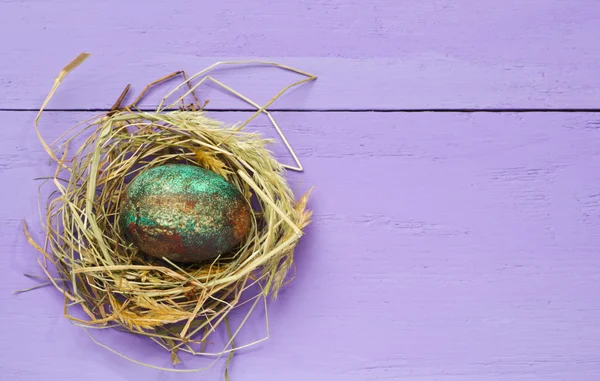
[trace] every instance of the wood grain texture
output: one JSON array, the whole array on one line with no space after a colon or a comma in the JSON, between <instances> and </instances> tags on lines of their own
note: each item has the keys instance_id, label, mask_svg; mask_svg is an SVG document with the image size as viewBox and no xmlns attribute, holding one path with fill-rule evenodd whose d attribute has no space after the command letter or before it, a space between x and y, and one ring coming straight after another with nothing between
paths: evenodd
<instances>
[{"instance_id":1,"label":"wood grain texture","mask_svg":"<svg viewBox=\"0 0 600 381\"><path fill-rule=\"evenodd\" d=\"M280 100L275 108L311 110L333 109L350 110L510 108L600 108L600 45L597 40L600 11L596 0L580 0L575 4L561 0L464 0L412 1L382 0L367 2L356 0L304 0L291 3L273 0L201 2L150 2L141 0L85 2L27 0L0 2L0 53L0 109L38 109L57 72L82 50L93 53L92 59L72 75L49 107L57 109L109 108L128 82L137 90L152 80L179 69L194 72L220 59L263 58L289 64L319 75L319 81ZM219 78L260 101L268 100L289 77L272 70L244 70L216 73ZM214 109L246 108L248 106L208 89L205 94ZM145 106L151 107L156 99L149 99Z\"/></svg>"},{"instance_id":2,"label":"wood grain texture","mask_svg":"<svg viewBox=\"0 0 600 381\"><path fill-rule=\"evenodd\" d=\"M600 223L600 115L580 113L506 114L480 113L276 113L307 170L302 174L290 174L291 183L298 192L317 185L311 204L316 217L297 253L297 278L270 307L271 340L237 356L231 369L233 380L340 380L351 381L382 380L505 381L560 380L597 381L600 377L600 310L599 306L600 268L598 227ZM35 263L36 256L19 231L22 217L29 220L36 235L36 178L53 172L32 130L33 112L2 112L0 124L5 127L0 145L0 182L4 184L0 220L0 324L0 375L8 380L115 380L180 380L219 379L222 363L205 376L152 371L130 364L94 345L80 328L69 325L62 315L62 299L50 288L16 296L10 292L35 284L20 274L39 273ZM138 338L102 331L96 337L138 359L169 366L166 356ZM42 120L44 135L55 136L88 114L72 113L48 113ZM229 121L244 118L241 113L212 113L213 117ZM259 316L251 321L250 337L262 334ZM263 120L251 127L268 134ZM186 359L190 368L202 362Z\"/></svg>"}]
</instances>

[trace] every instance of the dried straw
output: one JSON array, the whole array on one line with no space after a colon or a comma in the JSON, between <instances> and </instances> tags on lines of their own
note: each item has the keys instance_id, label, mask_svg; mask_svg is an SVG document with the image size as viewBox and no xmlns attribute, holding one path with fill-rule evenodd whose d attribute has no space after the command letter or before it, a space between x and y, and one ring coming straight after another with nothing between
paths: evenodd
<instances>
[{"instance_id":1,"label":"dried straw","mask_svg":"<svg viewBox=\"0 0 600 381\"><path fill-rule=\"evenodd\" d=\"M189 78L181 71L148 85L146 89L161 81L183 75L184 81L166 96L154 112L139 111L136 106L145 91L128 107L120 107L129 85L111 110L72 128L51 144L46 144L37 126L43 110L65 76L88 57L83 53L61 71L36 120L35 127L40 141L57 166L51 181L55 188L46 206L42 224L46 234L43 244L38 244L23 226L28 240L44 257L39 262L50 283L65 296L64 314L71 321L85 328L111 327L146 336L169 352L174 364L179 363L178 353L219 357L228 355L228 364L234 351L257 342L234 346L234 340L253 310L261 301L266 305L268 295L275 297L284 283L293 262L294 250L312 214L306 207L308 194L296 200L284 177L285 166L278 162L267 148L271 140L243 130L245 126L260 113L267 114L297 163L295 170L302 170L302 166L267 108L289 88L316 78L312 75L279 64L264 62L228 62L218 63ZM227 258L219 258L211 263L178 265L167 260L159 260L140 254L135 247L123 239L117 220L121 195L131 177L152 167L173 162L178 162L205 167L225 177L249 199L256 197L258 207L254 210L251 232L239 249ZM213 67L232 64L254 64L271 65L302 74L305 78L285 88L262 107L206 74ZM229 126L205 116L194 90L205 81L212 81L257 108L257 112L239 125ZM221 351L207 351L205 345L221 324L225 324L231 338ZM238 328L232 332L227 315L242 304L250 304L249 311ZM191 95L195 103L178 110L171 108ZM81 319L71 313L73 306L80 306L87 318ZM169 104L167 99L181 89L185 92ZM59 279L51 275L52 267L58 271ZM70 155L69 147L74 146L76 151ZM258 290L255 295L246 295L253 290ZM75 144L86 136L82 144Z\"/></svg>"}]
</instances>

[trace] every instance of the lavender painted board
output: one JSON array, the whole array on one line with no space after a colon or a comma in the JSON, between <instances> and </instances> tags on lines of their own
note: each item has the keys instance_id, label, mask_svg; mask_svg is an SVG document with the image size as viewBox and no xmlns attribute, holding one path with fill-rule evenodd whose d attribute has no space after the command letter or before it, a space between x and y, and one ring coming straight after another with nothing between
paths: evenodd
<instances>
[{"instance_id":1,"label":"lavender painted board","mask_svg":"<svg viewBox=\"0 0 600 381\"><path fill-rule=\"evenodd\" d=\"M298 192L317 185L311 204L316 216L297 253L297 277L270 309L271 339L237 356L231 370L235 381L270 380L441 380L446 381L529 380L560 380L595 381L600 379L600 267L598 226L600 222L600 115L580 113L506 114L478 113L276 113L306 168L305 174L290 174L290 182ZM175 374L145 369L117 357L92 343L82 330L69 324L62 316L62 299L50 288L16 296L10 292L35 284L20 274L37 273L36 255L20 233L21 220L26 217L36 235L36 178L53 172L32 128L33 112L2 112L0 125L5 126L1 147L0 180L3 185L0 213L0 309L0 378L9 380L116 381L138 379L151 381L219 379L224 364L220 363L206 375ZM168 356L138 338L104 331L95 333L98 339L140 360L168 366ZM64 112L46 114L42 120L44 135L52 138L89 114ZM262 335L260 315L251 322L250 338ZM215 113L211 116L234 122L246 115L238 113ZM252 127L267 134L267 126L260 120ZM187 359L189 368L205 363Z\"/></svg>"},{"instance_id":2,"label":"lavender painted board","mask_svg":"<svg viewBox=\"0 0 600 381\"><path fill-rule=\"evenodd\" d=\"M600 104L600 45L597 38L600 21L600 7L597 0L581 0L576 3L560 0L467 0L411 1L308 0L292 2L269 0L214 2L149 2L145 0L81 2L58 0L4 1L0 3L0 90L0 109L38 109L59 70L81 51L89 51L94 57L74 73L49 106L56 109L109 108L128 82L138 91L150 81L179 69L194 72L221 59L242 58L263 58L289 64L319 75L319 81L280 100L274 107L285 109L335 109L530 108L598 108ZM244 70L217 73L217 77L262 102L270 98L290 77L271 70ZM248 106L214 91L209 91L204 95L212 100L211 109L244 108ZM149 99L145 106L155 105L155 99Z\"/></svg>"}]
</instances>

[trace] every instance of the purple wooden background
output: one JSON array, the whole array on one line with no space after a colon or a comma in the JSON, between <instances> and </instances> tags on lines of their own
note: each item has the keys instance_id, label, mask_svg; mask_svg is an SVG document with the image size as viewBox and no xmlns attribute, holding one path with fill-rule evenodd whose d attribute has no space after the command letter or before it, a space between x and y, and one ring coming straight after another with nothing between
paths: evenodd
<instances>
[{"instance_id":1,"label":"purple wooden background","mask_svg":"<svg viewBox=\"0 0 600 381\"><path fill-rule=\"evenodd\" d=\"M82 50L94 55L63 84L42 120L42 129L49 138L88 116L90 110L107 108L128 82L138 90L150 80L180 68L193 72L221 58L262 58L290 64L319 75L318 82L293 91L274 105L276 116L306 167L304 174L289 174L292 185L298 192L317 185L311 204L316 217L298 251L298 277L270 307L271 339L237 356L230 370L233 381L276 380L439 380L446 381L529 380L600 381L600 46L599 42L600 4L595 0L508 0L372 1L312 0L288 2L274 0L202 2L97 1L5 1L0 1L0 176L2 203L0 218L0 380L210 380L222 378L223 361L206 374L179 374L142 368L113 355L90 341L83 331L62 317L62 298L50 288L16 296L11 292L36 284L20 274L39 273L36 254L21 235L21 220L26 217L37 235L37 184L33 179L53 172L33 131L33 119L59 69ZM270 69L219 71L218 78L263 101L292 77ZM95 337L139 360L169 367L168 355L138 338L102 330ZM244 119L246 106L213 89L203 94L211 99L212 116L229 121ZM262 319L257 315L246 338L262 336ZM188 358L183 368L195 368L207 362ZM260 118L252 127L269 134L266 122ZM515 112L460 112L472 109Z\"/></svg>"}]
</instances>

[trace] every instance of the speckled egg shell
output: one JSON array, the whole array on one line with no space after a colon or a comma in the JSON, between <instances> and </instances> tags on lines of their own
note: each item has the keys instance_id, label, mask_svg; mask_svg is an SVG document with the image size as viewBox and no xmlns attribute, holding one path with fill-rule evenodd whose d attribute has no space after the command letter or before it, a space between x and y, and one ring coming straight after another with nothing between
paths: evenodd
<instances>
[{"instance_id":1,"label":"speckled egg shell","mask_svg":"<svg viewBox=\"0 0 600 381\"><path fill-rule=\"evenodd\" d=\"M176 262L197 262L214 258L233 249L244 239L250 228L250 207L239 191L221 176L213 172L197 166L181 164L168 164L149 169L134 178L127 187L122 200L119 223L127 238L135 244L142 252L158 258L165 257Z\"/></svg>"}]
</instances>

